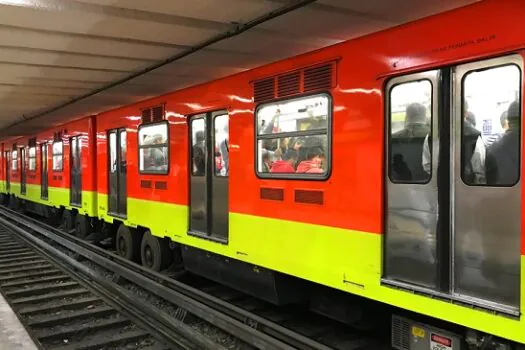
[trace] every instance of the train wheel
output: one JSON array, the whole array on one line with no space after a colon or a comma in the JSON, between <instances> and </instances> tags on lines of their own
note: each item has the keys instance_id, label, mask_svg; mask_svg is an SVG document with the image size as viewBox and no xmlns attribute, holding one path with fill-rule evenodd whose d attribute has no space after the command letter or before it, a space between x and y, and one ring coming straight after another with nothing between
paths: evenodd
<instances>
[{"instance_id":1,"label":"train wheel","mask_svg":"<svg viewBox=\"0 0 525 350\"><path fill-rule=\"evenodd\" d=\"M122 257L129 260L133 261L138 262L140 258L140 238L136 230L132 230L123 224L121 224L117 232L116 239L116 246L117 254Z\"/></svg>"},{"instance_id":2,"label":"train wheel","mask_svg":"<svg viewBox=\"0 0 525 350\"><path fill-rule=\"evenodd\" d=\"M142 265L152 270L157 271L168 267L172 259L172 255L167 242L151 235L150 231L146 231L142 239L141 248L141 255Z\"/></svg>"},{"instance_id":3,"label":"train wheel","mask_svg":"<svg viewBox=\"0 0 525 350\"><path fill-rule=\"evenodd\" d=\"M60 226L61 230L62 230L67 233L71 232L74 229L76 229L76 222L74 213L68 210L64 210L62 214L61 224Z\"/></svg>"},{"instance_id":4,"label":"train wheel","mask_svg":"<svg viewBox=\"0 0 525 350\"><path fill-rule=\"evenodd\" d=\"M76 217L75 224L75 236L81 239L85 239L92 231L92 228L90 224L89 219L87 216L78 214Z\"/></svg>"}]
</instances>

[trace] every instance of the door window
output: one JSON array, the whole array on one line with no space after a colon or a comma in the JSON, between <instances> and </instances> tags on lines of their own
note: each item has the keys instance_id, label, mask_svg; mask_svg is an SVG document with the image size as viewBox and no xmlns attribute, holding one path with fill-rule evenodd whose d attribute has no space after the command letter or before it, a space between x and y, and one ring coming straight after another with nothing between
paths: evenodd
<instances>
[{"instance_id":1,"label":"door window","mask_svg":"<svg viewBox=\"0 0 525 350\"><path fill-rule=\"evenodd\" d=\"M465 184L470 185L501 186L513 186L518 182L520 174L520 142L521 136L520 125L521 113L519 97L520 91L521 72L518 66L513 64L486 69L469 71L463 78L463 94L461 148L461 175Z\"/></svg>"},{"instance_id":2,"label":"door window","mask_svg":"<svg viewBox=\"0 0 525 350\"><path fill-rule=\"evenodd\" d=\"M390 180L395 183L427 183L431 177L431 154L429 146L429 137L431 132L432 118L432 83L427 79L419 81L412 81L395 85L390 91L390 133L389 172Z\"/></svg>"}]
</instances>

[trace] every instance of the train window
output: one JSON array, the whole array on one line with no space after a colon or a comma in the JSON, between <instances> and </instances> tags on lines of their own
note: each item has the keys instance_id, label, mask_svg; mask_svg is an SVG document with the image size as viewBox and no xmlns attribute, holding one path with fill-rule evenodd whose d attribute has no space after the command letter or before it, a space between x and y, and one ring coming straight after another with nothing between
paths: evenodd
<instances>
[{"instance_id":1,"label":"train window","mask_svg":"<svg viewBox=\"0 0 525 350\"><path fill-rule=\"evenodd\" d=\"M31 171L35 171L36 169L36 149L34 146L29 148L28 156L29 158L29 170Z\"/></svg>"},{"instance_id":2,"label":"train window","mask_svg":"<svg viewBox=\"0 0 525 350\"><path fill-rule=\"evenodd\" d=\"M215 176L228 176L229 170L229 140L228 127L229 129L228 121L229 119L227 114L222 114L224 115L219 115L214 118L214 131L215 153Z\"/></svg>"},{"instance_id":3,"label":"train window","mask_svg":"<svg viewBox=\"0 0 525 350\"><path fill-rule=\"evenodd\" d=\"M277 177L284 176L288 178L307 177L322 179L327 177L330 163L329 144L329 125L331 113L331 101L329 95L321 94L265 104L259 107L256 112L257 130L257 174L263 177Z\"/></svg>"},{"instance_id":4,"label":"train window","mask_svg":"<svg viewBox=\"0 0 525 350\"><path fill-rule=\"evenodd\" d=\"M63 169L63 143L64 142L61 141L53 143L52 149L53 159L53 171L62 171Z\"/></svg>"},{"instance_id":5,"label":"train window","mask_svg":"<svg viewBox=\"0 0 525 350\"><path fill-rule=\"evenodd\" d=\"M205 121L202 117L198 119L194 119L191 121L192 143L192 174L195 176L204 176L206 172L206 152Z\"/></svg>"},{"instance_id":6,"label":"train window","mask_svg":"<svg viewBox=\"0 0 525 350\"><path fill-rule=\"evenodd\" d=\"M16 171L18 168L18 152L17 150L13 150L12 152L12 156L11 163L12 164L11 169Z\"/></svg>"},{"instance_id":7,"label":"train window","mask_svg":"<svg viewBox=\"0 0 525 350\"><path fill-rule=\"evenodd\" d=\"M117 136L115 131L113 131L109 133L109 141L110 161L110 173L114 174L117 170Z\"/></svg>"},{"instance_id":8,"label":"train window","mask_svg":"<svg viewBox=\"0 0 525 350\"><path fill-rule=\"evenodd\" d=\"M408 82L396 85L390 90L389 107L390 115L389 160L389 176L391 181L395 183L427 183L431 177L431 152L429 148L429 141L432 118L432 83L428 80L421 80Z\"/></svg>"},{"instance_id":9,"label":"train window","mask_svg":"<svg viewBox=\"0 0 525 350\"><path fill-rule=\"evenodd\" d=\"M168 174L169 158L169 149L168 126L167 122L147 125L141 125L138 132L139 142L139 171L143 173L164 174Z\"/></svg>"},{"instance_id":10,"label":"train window","mask_svg":"<svg viewBox=\"0 0 525 350\"><path fill-rule=\"evenodd\" d=\"M520 158L521 80L521 71L516 65L506 65L497 67L468 72L463 79L463 112L461 140L461 176L465 184L470 185L495 186L513 186L519 181L520 173Z\"/></svg>"}]
</instances>

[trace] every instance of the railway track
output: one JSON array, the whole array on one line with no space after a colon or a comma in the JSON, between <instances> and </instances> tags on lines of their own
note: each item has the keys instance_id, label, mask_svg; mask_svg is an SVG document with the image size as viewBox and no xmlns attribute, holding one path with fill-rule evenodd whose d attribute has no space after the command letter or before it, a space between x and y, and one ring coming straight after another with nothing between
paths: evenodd
<instances>
[{"instance_id":1,"label":"railway track","mask_svg":"<svg viewBox=\"0 0 525 350\"><path fill-rule=\"evenodd\" d=\"M155 350L170 348L154 337L151 332L135 322L132 317L123 313L117 305L112 305L86 285L84 280L76 278L56 265L53 260L39 252L4 227L0 227L0 290L26 327L37 344L44 349L64 350L69 349L92 349L131 348Z\"/></svg>"},{"instance_id":2,"label":"railway track","mask_svg":"<svg viewBox=\"0 0 525 350\"><path fill-rule=\"evenodd\" d=\"M150 318L159 317L160 330L178 329L180 339L200 338L194 348L220 349L221 346L196 334L187 323L198 319L238 339L242 349L299 349L308 350L315 349L326 350L331 349L372 350L389 349L388 340L378 338L377 334L364 335L338 323L326 319L318 320L311 314L289 309L282 309L222 286L207 281L183 278L181 282L164 275L146 269L111 252L76 238L50 226L45 225L38 219L29 217L6 208L0 207L0 223L10 231L38 245L60 251L65 264L81 270L93 279L100 279L101 274L106 274L102 284L108 284L124 293L129 300L134 298L128 287L132 285L143 292L161 300L165 307L176 308L174 317L149 307ZM97 265L96 270L85 266L90 265Z\"/></svg>"}]
</instances>

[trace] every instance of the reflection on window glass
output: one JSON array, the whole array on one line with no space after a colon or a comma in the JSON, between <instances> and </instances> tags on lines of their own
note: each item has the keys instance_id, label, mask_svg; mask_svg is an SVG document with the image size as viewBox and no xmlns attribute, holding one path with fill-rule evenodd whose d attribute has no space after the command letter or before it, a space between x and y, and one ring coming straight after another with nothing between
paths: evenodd
<instances>
[{"instance_id":1,"label":"reflection on window glass","mask_svg":"<svg viewBox=\"0 0 525 350\"><path fill-rule=\"evenodd\" d=\"M328 111L329 100L327 96L322 95L306 98L284 101L277 103L272 103L258 109L257 113L258 131L258 135L310 130L323 129L327 129Z\"/></svg>"},{"instance_id":2,"label":"reflection on window glass","mask_svg":"<svg viewBox=\"0 0 525 350\"><path fill-rule=\"evenodd\" d=\"M17 150L13 150L12 153L12 170L17 170L18 168L18 154Z\"/></svg>"},{"instance_id":3,"label":"reflection on window glass","mask_svg":"<svg viewBox=\"0 0 525 350\"><path fill-rule=\"evenodd\" d=\"M63 170L63 145L62 141L58 142L53 143L53 149L52 147L53 153L53 170L55 171L59 171Z\"/></svg>"},{"instance_id":4,"label":"reflection on window glass","mask_svg":"<svg viewBox=\"0 0 525 350\"><path fill-rule=\"evenodd\" d=\"M139 168L141 172L166 174L168 170L169 159L168 128L168 123L160 123L162 124L144 125L139 128Z\"/></svg>"},{"instance_id":5,"label":"reflection on window glass","mask_svg":"<svg viewBox=\"0 0 525 350\"><path fill-rule=\"evenodd\" d=\"M215 143L215 175L220 176L228 176L229 172L229 148L228 119L228 115L226 114L224 115L220 115L215 117L214 122L214 131L215 135L214 139Z\"/></svg>"},{"instance_id":6,"label":"reflection on window glass","mask_svg":"<svg viewBox=\"0 0 525 350\"><path fill-rule=\"evenodd\" d=\"M520 69L514 65L508 65L479 71L474 71L467 74L463 82L463 109L461 148L461 175L464 182L468 185L511 186L518 182L520 174L520 121L521 117L520 86Z\"/></svg>"},{"instance_id":7,"label":"reflection on window glass","mask_svg":"<svg viewBox=\"0 0 525 350\"><path fill-rule=\"evenodd\" d=\"M432 86L430 81L426 80L398 84L390 90L390 112L389 175L392 182L399 183L425 183L429 181L431 176L431 153L429 147L429 140L432 117Z\"/></svg>"},{"instance_id":8,"label":"reflection on window glass","mask_svg":"<svg viewBox=\"0 0 525 350\"><path fill-rule=\"evenodd\" d=\"M191 124L192 140L192 174L195 176L204 176L206 171L206 149L205 126L205 122L204 118L200 118L192 120Z\"/></svg>"},{"instance_id":9,"label":"reflection on window glass","mask_svg":"<svg viewBox=\"0 0 525 350\"><path fill-rule=\"evenodd\" d=\"M36 148L34 147L30 147L29 150L29 170L34 171L36 170Z\"/></svg>"},{"instance_id":10,"label":"reflection on window glass","mask_svg":"<svg viewBox=\"0 0 525 350\"><path fill-rule=\"evenodd\" d=\"M305 98L294 99L268 104L258 109L256 117L258 126L257 149L258 160L257 169L258 173L281 174L292 174L325 176L328 170L328 118L331 106L329 98L325 95L318 95Z\"/></svg>"},{"instance_id":11,"label":"reflection on window glass","mask_svg":"<svg viewBox=\"0 0 525 350\"><path fill-rule=\"evenodd\" d=\"M42 144L41 147L41 158L42 170L43 172L47 170L47 165L48 167L47 160L47 144Z\"/></svg>"},{"instance_id":12,"label":"reflection on window glass","mask_svg":"<svg viewBox=\"0 0 525 350\"><path fill-rule=\"evenodd\" d=\"M110 161L110 173L116 173L117 169L117 137L116 132L111 132L109 135L109 141Z\"/></svg>"},{"instance_id":13,"label":"reflection on window glass","mask_svg":"<svg viewBox=\"0 0 525 350\"><path fill-rule=\"evenodd\" d=\"M122 173L126 173L127 171L127 139L126 137L127 133L125 130L121 130L119 135L120 139L120 166L121 164L120 172Z\"/></svg>"}]
</instances>

